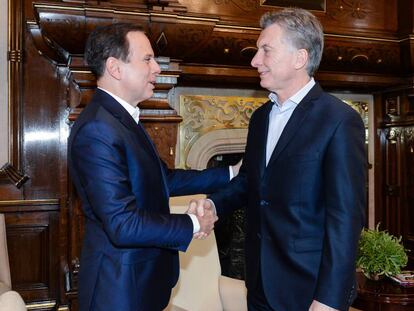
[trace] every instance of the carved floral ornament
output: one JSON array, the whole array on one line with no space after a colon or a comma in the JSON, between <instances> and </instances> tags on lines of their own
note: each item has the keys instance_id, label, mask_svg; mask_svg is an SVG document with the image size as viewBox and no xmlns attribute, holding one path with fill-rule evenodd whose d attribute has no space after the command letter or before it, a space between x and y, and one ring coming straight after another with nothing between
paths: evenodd
<instances>
[{"instance_id":1,"label":"carved floral ornament","mask_svg":"<svg viewBox=\"0 0 414 311\"><path fill-rule=\"evenodd\" d=\"M398 140L402 143L407 143L411 145L410 148L410 153L414 153L413 145L414 143L414 127L410 126L412 127L394 127L385 129L384 131L386 139L391 143L395 144Z\"/></svg>"},{"instance_id":2,"label":"carved floral ornament","mask_svg":"<svg viewBox=\"0 0 414 311\"><path fill-rule=\"evenodd\" d=\"M329 11L329 16L334 19L341 19L349 17L357 19L364 19L368 14L372 12L366 5L366 2L361 0L332 0L332 7Z\"/></svg>"},{"instance_id":3,"label":"carved floral ornament","mask_svg":"<svg viewBox=\"0 0 414 311\"><path fill-rule=\"evenodd\" d=\"M386 139L392 143L396 143L399 139L403 140L403 135L402 135L404 130L403 128L399 128L395 127L393 128L388 128L384 131Z\"/></svg>"},{"instance_id":4,"label":"carved floral ornament","mask_svg":"<svg viewBox=\"0 0 414 311\"><path fill-rule=\"evenodd\" d=\"M215 96L193 95L180 95L180 115L184 118L179 130L180 136L180 158L185 159L194 143L202 136L213 131L225 129L247 129L250 118L254 111L264 103L268 101L268 98L239 97L231 96Z\"/></svg>"}]
</instances>

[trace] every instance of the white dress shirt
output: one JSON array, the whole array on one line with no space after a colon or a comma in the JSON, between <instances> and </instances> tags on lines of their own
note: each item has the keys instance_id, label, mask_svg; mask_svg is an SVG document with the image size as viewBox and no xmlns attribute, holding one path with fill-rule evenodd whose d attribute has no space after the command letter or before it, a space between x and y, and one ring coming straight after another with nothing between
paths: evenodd
<instances>
[{"instance_id":1,"label":"white dress shirt","mask_svg":"<svg viewBox=\"0 0 414 311\"><path fill-rule=\"evenodd\" d=\"M105 92L114 98L133 118L138 125L139 121L140 110L138 106L135 107L130 104L121 98L114 94L100 87L97 87L101 90Z\"/></svg>"},{"instance_id":2,"label":"white dress shirt","mask_svg":"<svg viewBox=\"0 0 414 311\"><path fill-rule=\"evenodd\" d=\"M307 94L310 90L316 83L312 77L309 82L301 89L295 94L288 99L283 103L279 103L277 95L274 93L269 93L269 98L274 104L269 115L269 121L267 141L266 148L266 167L268 164L270 159L276 145L282 133L292 114L294 110L300 102Z\"/></svg>"}]
</instances>

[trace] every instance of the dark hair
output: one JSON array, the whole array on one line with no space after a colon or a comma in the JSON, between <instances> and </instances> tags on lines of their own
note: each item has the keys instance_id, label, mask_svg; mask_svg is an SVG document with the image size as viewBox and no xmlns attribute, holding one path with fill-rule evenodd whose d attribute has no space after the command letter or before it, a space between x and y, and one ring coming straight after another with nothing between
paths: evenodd
<instances>
[{"instance_id":1,"label":"dark hair","mask_svg":"<svg viewBox=\"0 0 414 311\"><path fill-rule=\"evenodd\" d=\"M128 61L129 51L129 43L127 39L127 33L136 31L143 32L142 26L126 23L117 23L109 25L96 27L88 37L85 48L85 61L97 78L99 78L104 74L106 60L110 57L116 58L126 62Z\"/></svg>"},{"instance_id":2,"label":"dark hair","mask_svg":"<svg viewBox=\"0 0 414 311\"><path fill-rule=\"evenodd\" d=\"M309 57L309 62L307 68L307 72L312 77L319 66L322 55L324 43L323 29L321 24L313 14L303 9L297 8L287 8L281 11L265 13L261 18L260 23L261 27L264 29L274 24L278 24L284 31L284 39L296 49L304 49L308 51Z\"/></svg>"}]
</instances>

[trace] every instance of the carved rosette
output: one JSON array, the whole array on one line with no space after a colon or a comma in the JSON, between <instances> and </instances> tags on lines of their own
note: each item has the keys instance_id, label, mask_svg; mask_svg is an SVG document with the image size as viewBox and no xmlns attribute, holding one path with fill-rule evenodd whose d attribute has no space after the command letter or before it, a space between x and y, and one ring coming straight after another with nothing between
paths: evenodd
<instances>
[{"instance_id":1,"label":"carved rosette","mask_svg":"<svg viewBox=\"0 0 414 311\"><path fill-rule=\"evenodd\" d=\"M336 20L340 20L351 17L355 19L365 19L368 14L372 13L372 10L368 7L364 1L358 0L332 0L332 7L328 10L328 14L331 18Z\"/></svg>"},{"instance_id":2,"label":"carved rosette","mask_svg":"<svg viewBox=\"0 0 414 311\"><path fill-rule=\"evenodd\" d=\"M247 129L251 115L256 109L268 100L267 98L240 97L226 96L212 96L190 95L180 95L180 114L183 118L183 122L180 125L180 158L185 160L189 151L196 140L205 134L209 132L221 129Z\"/></svg>"},{"instance_id":3,"label":"carved rosette","mask_svg":"<svg viewBox=\"0 0 414 311\"><path fill-rule=\"evenodd\" d=\"M408 144L410 148L410 152L413 153L414 153L414 127L406 127L404 130L404 139L405 139L407 144Z\"/></svg>"},{"instance_id":4,"label":"carved rosette","mask_svg":"<svg viewBox=\"0 0 414 311\"><path fill-rule=\"evenodd\" d=\"M385 136L389 143L393 144L398 143L396 142L400 140L402 141L404 136L403 133L404 129L403 128L395 127L391 127L393 128L388 128L384 130Z\"/></svg>"}]
</instances>

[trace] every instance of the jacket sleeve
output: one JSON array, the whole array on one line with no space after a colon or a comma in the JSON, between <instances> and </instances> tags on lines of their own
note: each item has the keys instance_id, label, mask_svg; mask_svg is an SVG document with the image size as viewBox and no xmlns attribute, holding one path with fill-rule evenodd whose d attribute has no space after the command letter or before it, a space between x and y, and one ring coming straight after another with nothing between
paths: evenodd
<instances>
[{"instance_id":1,"label":"jacket sleeve","mask_svg":"<svg viewBox=\"0 0 414 311\"><path fill-rule=\"evenodd\" d=\"M246 165L244 160L238 175L232 179L228 185L219 191L212 194L208 196L214 203L218 215L227 215L238 209L243 208L247 203L247 186Z\"/></svg>"},{"instance_id":2,"label":"jacket sleeve","mask_svg":"<svg viewBox=\"0 0 414 311\"><path fill-rule=\"evenodd\" d=\"M101 223L106 233L114 244L119 247L153 247L168 248L178 250L185 250L192 239L192 232L193 228L191 220L187 215L181 215L163 214L146 207L137 206L137 202L132 190L128 172L128 167L125 152L125 143L115 129L104 122L92 121L80 128L73 142L71 150L72 163L79 178L82 190L96 220ZM162 188L162 180L158 186Z\"/></svg>"},{"instance_id":3,"label":"jacket sleeve","mask_svg":"<svg viewBox=\"0 0 414 311\"><path fill-rule=\"evenodd\" d=\"M359 115L352 111L340 122L332 138L325 155L323 171L326 208L325 237L323 245L321 262L315 294L315 300L340 310L345 309L350 303L355 294L354 284L355 262L358 242L364 222L364 214L366 206L366 168L367 161L365 149L365 132L363 123Z\"/></svg>"},{"instance_id":4,"label":"jacket sleeve","mask_svg":"<svg viewBox=\"0 0 414 311\"><path fill-rule=\"evenodd\" d=\"M163 162L164 170L166 173L169 190L171 196L175 196L197 194L205 193L206 194L214 192L219 190L228 184L230 180L229 171L229 167L221 168L212 168L201 170L168 169Z\"/></svg>"}]
</instances>

